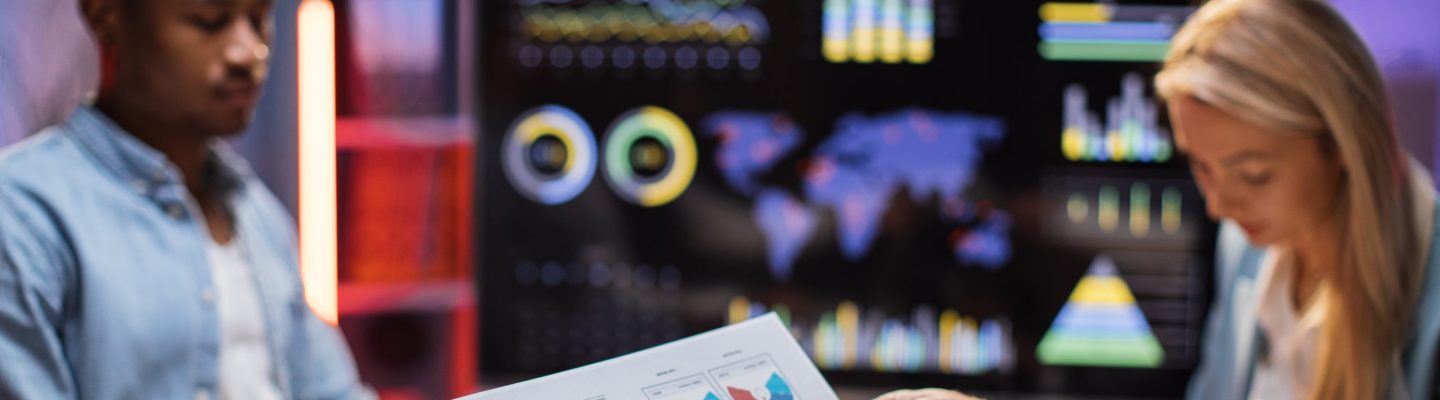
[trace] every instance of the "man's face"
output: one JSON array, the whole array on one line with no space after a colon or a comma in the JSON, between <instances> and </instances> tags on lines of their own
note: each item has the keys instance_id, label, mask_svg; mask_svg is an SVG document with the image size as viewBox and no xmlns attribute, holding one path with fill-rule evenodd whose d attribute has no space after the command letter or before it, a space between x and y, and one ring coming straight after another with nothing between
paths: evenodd
<instances>
[{"instance_id":1,"label":"man's face","mask_svg":"<svg viewBox=\"0 0 1440 400\"><path fill-rule=\"evenodd\" d=\"M113 91L112 95L145 110L147 114L170 126L191 127L205 135L229 135L241 131L247 124L266 75L273 24L271 16L272 0L117 0L130 3L121 5L114 25L118 28L113 42L106 43L104 33L97 33L107 50L114 53L111 59L114 74L102 91Z\"/></svg>"}]
</instances>

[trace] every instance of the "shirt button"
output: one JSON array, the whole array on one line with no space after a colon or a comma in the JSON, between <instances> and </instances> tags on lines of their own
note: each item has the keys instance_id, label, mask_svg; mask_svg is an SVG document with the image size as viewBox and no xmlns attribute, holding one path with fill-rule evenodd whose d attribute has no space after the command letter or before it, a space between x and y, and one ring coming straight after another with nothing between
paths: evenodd
<instances>
[{"instance_id":1,"label":"shirt button","mask_svg":"<svg viewBox=\"0 0 1440 400\"><path fill-rule=\"evenodd\" d=\"M171 205L166 208L167 214L174 218L181 218L184 214L184 209L177 205Z\"/></svg>"},{"instance_id":2,"label":"shirt button","mask_svg":"<svg viewBox=\"0 0 1440 400\"><path fill-rule=\"evenodd\" d=\"M214 301L214 289L210 288L205 288L202 292L201 296L203 301L207 303L210 303Z\"/></svg>"},{"instance_id":3,"label":"shirt button","mask_svg":"<svg viewBox=\"0 0 1440 400\"><path fill-rule=\"evenodd\" d=\"M209 394L206 390L202 389L196 391L195 398L197 400L208 400L209 398Z\"/></svg>"}]
</instances>

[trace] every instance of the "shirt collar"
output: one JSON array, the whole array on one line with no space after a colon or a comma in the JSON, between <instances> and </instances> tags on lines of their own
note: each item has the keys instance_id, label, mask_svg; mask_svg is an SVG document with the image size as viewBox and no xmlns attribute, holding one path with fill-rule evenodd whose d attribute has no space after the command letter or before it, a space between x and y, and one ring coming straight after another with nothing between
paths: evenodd
<instances>
[{"instance_id":1,"label":"shirt collar","mask_svg":"<svg viewBox=\"0 0 1440 400\"><path fill-rule=\"evenodd\" d=\"M163 154L140 141L92 106L81 106L68 123L68 130L77 142L91 154L107 172L143 193L155 193L159 187L184 185L182 174ZM209 143L209 156L206 161L205 172L219 190L226 195L232 195L243 189L254 175L247 162L235 153L222 140L214 139Z\"/></svg>"}]
</instances>

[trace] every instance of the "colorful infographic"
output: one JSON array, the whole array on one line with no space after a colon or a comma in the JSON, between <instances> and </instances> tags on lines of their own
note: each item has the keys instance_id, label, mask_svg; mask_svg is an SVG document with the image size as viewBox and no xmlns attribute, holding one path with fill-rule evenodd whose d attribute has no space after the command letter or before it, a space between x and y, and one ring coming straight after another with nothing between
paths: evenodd
<instances>
[{"instance_id":1,"label":"colorful infographic","mask_svg":"<svg viewBox=\"0 0 1440 400\"><path fill-rule=\"evenodd\" d=\"M511 126L502 144L503 169L512 186L529 199L547 205L557 205L570 200L582 192L592 179L596 169L597 160L596 143L590 127L573 111L557 105L543 105L521 114Z\"/></svg>"},{"instance_id":2,"label":"colorful infographic","mask_svg":"<svg viewBox=\"0 0 1440 400\"><path fill-rule=\"evenodd\" d=\"M798 147L805 140L805 132L791 119L783 113L761 113L728 111L714 114L708 117L705 123L709 135L715 138L719 144L715 156L715 161L725 182L737 192L749 196L756 195L762 185L759 178L773 169L780 160Z\"/></svg>"},{"instance_id":3,"label":"colorful infographic","mask_svg":"<svg viewBox=\"0 0 1440 400\"><path fill-rule=\"evenodd\" d=\"M1102 254L1095 259L1038 345L1037 355L1041 364L1052 365L1151 368L1158 367L1164 358L1164 352L1128 286L1120 276L1114 260Z\"/></svg>"},{"instance_id":4,"label":"colorful infographic","mask_svg":"<svg viewBox=\"0 0 1440 400\"><path fill-rule=\"evenodd\" d=\"M932 0L825 0L822 19L822 54L827 61L834 63L854 62L858 63L923 64L930 62L934 55L935 13Z\"/></svg>"},{"instance_id":5,"label":"colorful infographic","mask_svg":"<svg viewBox=\"0 0 1440 400\"><path fill-rule=\"evenodd\" d=\"M605 175L612 189L625 200L646 207L657 207L673 201L687 189L695 175L698 159L695 140L691 131L684 121L670 111L654 106L644 106L631 111L621 116L610 129L605 141Z\"/></svg>"},{"instance_id":6,"label":"colorful infographic","mask_svg":"<svg viewBox=\"0 0 1440 400\"><path fill-rule=\"evenodd\" d=\"M701 374L697 374L643 389L648 400L721 400L705 376Z\"/></svg>"},{"instance_id":7,"label":"colorful infographic","mask_svg":"<svg viewBox=\"0 0 1440 400\"><path fill-rule=\"evenodd\" d=\"M1073 83L1064 90L1064 125L1062 133L1061 150L1066 159L1073 161L1162 163L1170 160L1174 151L1169 131L1158 123L1159 108L1155 101L1146 96L1146 86L1139 74L1129 73L1122 78L1120 95L1112 98L1105 104L1106 116L1104 122L1088 108L1088 94L1084 87Z\"/></svg>"},{"instance_id":8,"label":"colorful infographic","mask_svg":"<svg viewBox=\"0 0 1440 400\"><path fill-rule=\"evenodd\" d=\"M1038 50L1045 59L1056 61L1162 62L1175 31L1193 11L1193 7L1163 5L1138 5L1132 4L1051 2L1041 5L1039 12L1043 22L1038 30L1042 40Z\"/></svg>"},{"instance_id":9,"label":"colorful infographic","mask_svg":"<svg viewBox=\"0 0 1440 400\"><path fill-rule=\"evenodd\" d=\"M788 336L783 323L773 314L719 328L607 360L467 396L463 400L604 399L695 400L836 400L837 395L792 337Z\"/></svg>"},{"instance_id":10,"label":"colorful infographic","mask_svg":"<svg viewBox=\"0 0 1440 400\"><path fill-rule=\"evenodd\" d=\"M1178 245L1192 242L1202 235L1203 222L1197 214L1201 199L1192 181L1184 179L1162 179L1135 177L1087 176L1060 174L1046 176L1043 181L1045 204L1046 235L1093 244L1104 242L1104 246L1134 246L1141 243Z\"/></svg>"},{"instance_id":11,"label":"colorful infographic","mask_svg":"<svg viewBox=\"0 0 1440 400\"><path fill-rule=\"evenodd\" d=\"M791 274L793 266L807 244L814 240L819 212L826 209L836 213L839 248L846 259L857 262L867 254L880 233L880 222L896 193L906 192L918 205L938 200L943 219L955 228L945 239L958 263L994 269L1010 260L1009 215L986 201L969 201L964 194L978 174L977 169L986 149L999 143L1004 134L1004 123L997 118L954 112L935 112L919 109L906 109L878 115L846 114L836 122L836 131L820 144L799 167L802 171L801 198L793 190L763 184L759 178L777 167L776 163L803 143L805 133L783 114L747 112L719 112L703 122L709 135L717 137L716 164L725 180L736 192L754 199L754 218L767 242L769 266L773 277L784 282Z\"/></svg>"},{"instance_id":12,"label":"colorful infographic","mask_svg":"<svg viewBox=\"0 0 1440 400\"><path fill-rule=\"evenodd\" d=\"M928 307L917 308L907 319L889 317L875 310L862 312L860 306L852 302L842 302L834 310L825 312L814 322L791 320L790 311L783 303L769 307L742 297L731 300L728 319L731 324L772 312L786 322L817 365L826 370L866 370L884 372L926 372L959 375L977 375L995 371L1007 371L1013 367L1014 353L1010 338L1008 323L1001 319L977 319L948 309L938 313Z\"/></svg>"},{"instance_id":13,"label":"colorful infographic","mask_svg":"<svg viewBox=\"0 0 1440 400\"><path fill-rule=\"evenodd\" d=\"M559 69L580 68L589 70L642 68L652 70L672 68L685 69L697 68L754 70L759 68L763 46L769 41L771 33L766 15L750 0L628 1L573 1L521 0L520 17L516 22L515 58L522 67Z\"/></svg>"},{"instance_id":14,"label":"colorful infographic","mask_svg":"<svg viewBox=\"0 0 1440 400\"><path fill-rule=\"evenodd\" d=\"M754 357L712 370L710 373L724 389L731 400L793 400L797 399L789 384L777 368L772 358L768 354Z\"/></svg>"},{"instance_id":15,"label":"colorful infographic","mask_svg":"<svg viewBox=\"0 0 1440 400\"><path fill-rule=\"evenodd\" d=\"M1110 185L1101 186L1097 196L1092 199L1089 195L1077 192L1069 194L1066 201L1066 215L1070 223L1079 225L1096 224L1102 232L1108 234L1118 232L1122 226L1120 222L1122 214L1128 215L1128 231L1134 238L1143 238L1154 233L1161 233L1171 235L1178 233L1182 227L1182 216L1183 198L1179 189L1172 187L1166 187L1161 191L1160 202L1160 232L1152 232L1152 191L1149 184L1140 182L1130 184L1128 208L1125 212L1121 211L1120 190Z\"/></svg>"}]
</instances>

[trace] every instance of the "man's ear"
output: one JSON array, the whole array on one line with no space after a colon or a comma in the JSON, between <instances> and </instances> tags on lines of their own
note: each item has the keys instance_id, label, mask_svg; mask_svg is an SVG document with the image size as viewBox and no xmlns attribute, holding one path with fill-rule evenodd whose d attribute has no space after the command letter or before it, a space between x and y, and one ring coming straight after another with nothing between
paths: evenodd
<instances>
[{"instance_id":1,"label":"man's ear","mask_svg":"<svg viewBox=\"0 0 1440 400\"><path fill-rule=\"evenodd\" d=\"M104 46L113 42L121 27L121 2L134 0L79 0L82 16L95 40L99 45Z\"/></svg>"},{"instance_id":2,"label":"man's ear","mask_svg":"<svg viewBox=\"0 0 1440 400\"><path fill-rule=\"evenodd\" d=\"M111 92L115 81L115 60L117 48L116 44L122 28L121 19L124 2L137 0L75 0L80 2L81 16L89 29L99 52L99 84L96 89L99 96Z\"/></svg>"}]
</instances>

